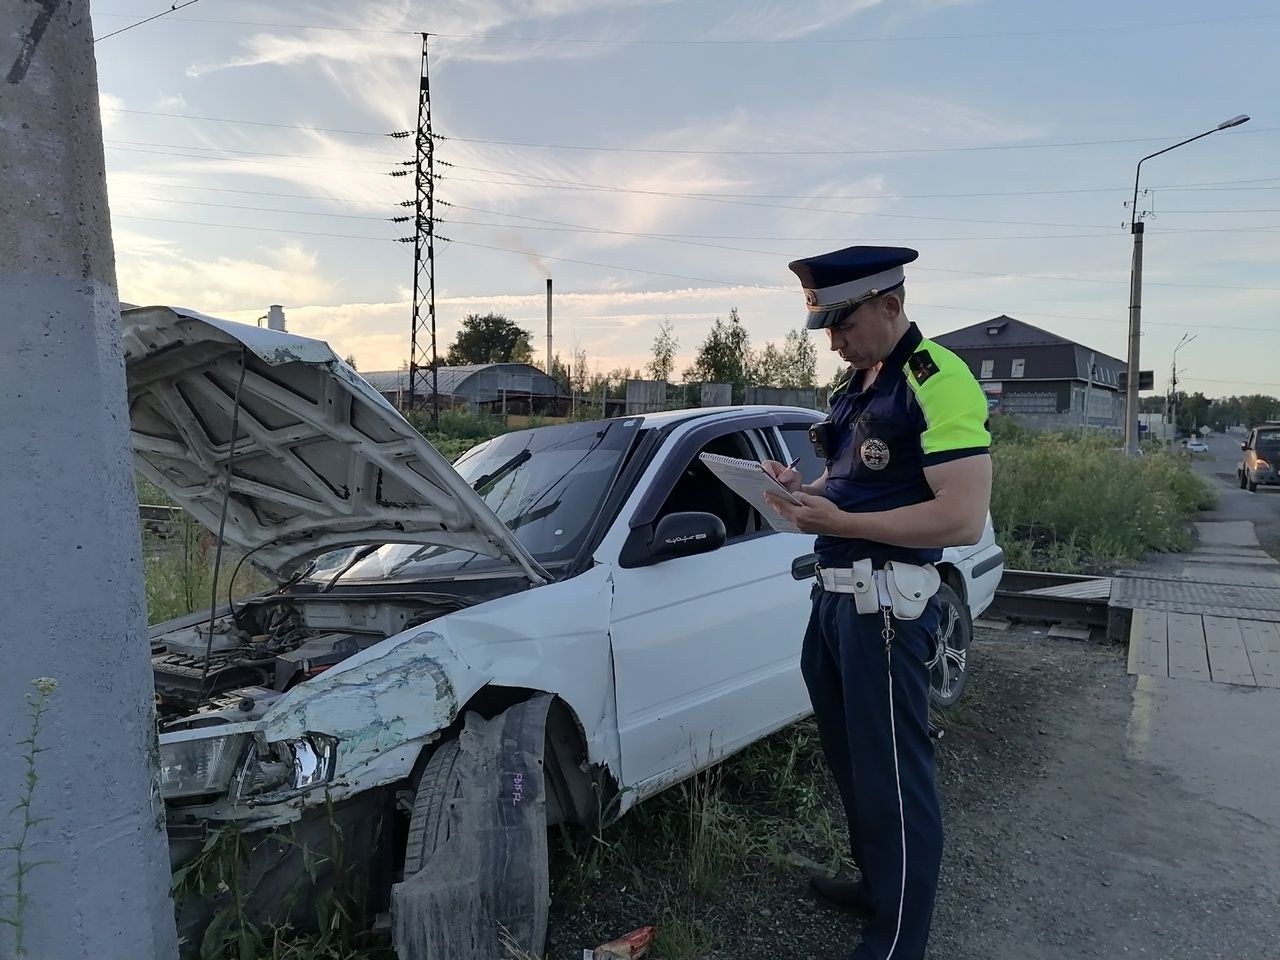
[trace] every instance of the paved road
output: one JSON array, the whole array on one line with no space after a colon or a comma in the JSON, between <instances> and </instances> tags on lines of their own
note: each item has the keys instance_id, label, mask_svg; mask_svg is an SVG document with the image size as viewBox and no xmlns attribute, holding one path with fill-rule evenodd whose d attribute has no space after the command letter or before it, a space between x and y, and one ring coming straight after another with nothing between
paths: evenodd
<instances>
[{"instance_id":1,"label":"paved road","mask_svg":"<svg viewBox=\"0 0 1280 960\"><path fill-rule=\"evenodd\" d=\"M1275 555L1280 554L1280 487L1260 487L1257 493L1251 494L1239 488L1234 472L1241 460L1240 443L1244 437L1229 434L1211 436L1206 441L1213 459L1195 460L1194 467L1197 472L1212 482L1219 497L1218 508L1203 515L1198 519L1214 521L1247 520L1254 522L1259 541Z\"/></svg>"}]
</instances>

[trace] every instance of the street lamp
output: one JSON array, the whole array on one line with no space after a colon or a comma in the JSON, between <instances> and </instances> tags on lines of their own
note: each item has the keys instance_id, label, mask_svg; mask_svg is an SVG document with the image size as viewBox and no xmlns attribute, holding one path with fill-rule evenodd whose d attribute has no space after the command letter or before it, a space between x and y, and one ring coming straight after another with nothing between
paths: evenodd
<instances>
[{"instance_id":1,"label":"street lamp","mask_svg":"<svg viewBox=\"0 0 1280 960\"><path fill-rule=\"evenodd\" d=\"M1250 119L1248 115L1239 115L1223 122L1211 129L1142 158L1137 165L1131 215L1131 230L1133 237L1133 245L1129 323L1129 341L1125 412L1125 450L1131 456L1136 455L1138 446L1138 404L1142 254L1144 224L1138 217L1136 205L1141 168L1145 161L1222 130L1241 125Z\"/></svg>"}]
</instances>

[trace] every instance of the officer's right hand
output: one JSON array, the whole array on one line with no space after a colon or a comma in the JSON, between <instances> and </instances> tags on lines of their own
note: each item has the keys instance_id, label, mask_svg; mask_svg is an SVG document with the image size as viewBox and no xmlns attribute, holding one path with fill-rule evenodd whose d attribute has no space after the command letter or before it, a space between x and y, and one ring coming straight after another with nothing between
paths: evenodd
<instances>
[{"instance_id":1,"label":"officer's right hand","mask_svg":"<svg viewBox=\"0 0 1280 960\"><path fill-rule=\"evenodd\" d=\"M766 460L761 463L763 469L781 485L792 493L799 492L803 482L801 475L793 469L780 462L773 460Z\"/></svg>"}]
</instances>

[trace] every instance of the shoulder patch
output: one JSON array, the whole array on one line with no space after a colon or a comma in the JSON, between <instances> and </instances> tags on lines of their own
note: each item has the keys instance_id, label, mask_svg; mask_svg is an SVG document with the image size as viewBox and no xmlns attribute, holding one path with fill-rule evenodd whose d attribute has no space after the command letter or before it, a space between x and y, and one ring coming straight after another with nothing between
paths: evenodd
<instances>
[{"instance_id":1,"label":"shoulder patch","mask_svg":"<svg viewBox=\"0 0 1280 960\"><path fill-rule=\"evenodd\" d=\"M939 369L927 350L922 349L911 355L908 361L909 370L919 384L923 384L933 375L939 372Z\"/></svg>"}]
</instances>

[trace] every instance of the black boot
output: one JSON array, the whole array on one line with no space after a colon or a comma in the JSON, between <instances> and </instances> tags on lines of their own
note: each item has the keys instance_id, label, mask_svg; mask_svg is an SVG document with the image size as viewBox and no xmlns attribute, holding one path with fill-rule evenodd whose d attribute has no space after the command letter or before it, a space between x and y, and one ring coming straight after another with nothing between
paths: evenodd
<instances>
[{"instance_id":1,"label":"black boot","mask_svg":"<svg viewBox=\"0 0 1280 960\"><path fill-rule=\"evenodd\" d=\"M874 912L869 893L865 883L862 879L856 881L843 877L832 877L817 874L810 876L810 890L818 899L838 908L869 918Z\"/></svg>"}]
</instances>

